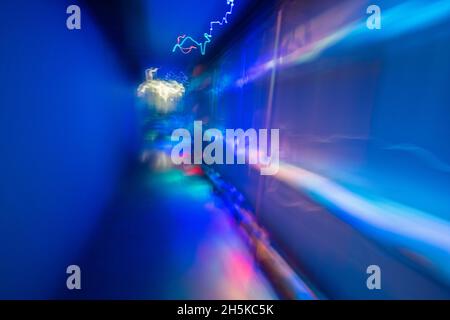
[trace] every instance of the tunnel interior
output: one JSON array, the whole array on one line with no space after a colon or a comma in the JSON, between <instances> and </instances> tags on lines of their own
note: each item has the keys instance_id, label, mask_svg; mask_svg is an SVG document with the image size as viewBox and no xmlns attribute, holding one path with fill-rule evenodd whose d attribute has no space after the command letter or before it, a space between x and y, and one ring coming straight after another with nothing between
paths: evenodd
<instances>
[{"instance_id":1,"label":"tunnel interior","mask_svg":"<svg viewBox=\"0 0 450 320\"><path fill-rule=\"evenodd\" d=\"M0 140L0 299L450 299L450 146L447 139L450 135L450 0L379 0L374 8L372 1L360 0L232 0L202 1L198 0L28 1L3 1L0 16L1 49ZM68 290L68 266L80 266L83 290ZM69 28L74 11L67 10L74 3L80 11L80 27ZM371 283L373 270L382 274L381 286Z\"/></svg>"}]
</instances>

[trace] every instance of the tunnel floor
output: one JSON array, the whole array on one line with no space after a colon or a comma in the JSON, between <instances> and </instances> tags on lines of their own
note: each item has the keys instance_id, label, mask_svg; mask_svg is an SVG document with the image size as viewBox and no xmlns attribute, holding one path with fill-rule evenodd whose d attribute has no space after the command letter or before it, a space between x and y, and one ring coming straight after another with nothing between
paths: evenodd
<instances>
[{"instance_id":1,"label":"tunnel floor","mask_svg":"<svg viewBox=\"0 0 450 320\"><path fill-rule=\"evenodd\" d=\"M198 168L183 170L169 166L165 154L161 153L141 167L139 171L105 214L92 238L83 252L80 265L83 271L83 289L73 295L74 298L99 299L272 299L276 297L267 280L258 267L238 227L209 183Z\"/></svg>"}]
</instances>

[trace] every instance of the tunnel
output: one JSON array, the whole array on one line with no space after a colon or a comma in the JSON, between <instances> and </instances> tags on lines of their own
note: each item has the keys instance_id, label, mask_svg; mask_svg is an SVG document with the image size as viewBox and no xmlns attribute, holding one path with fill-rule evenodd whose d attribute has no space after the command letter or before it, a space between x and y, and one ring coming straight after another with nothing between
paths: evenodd
<instances>
[{"instance_id":1,"label":"tunnel","mask_svg":"<svg viewBox=\"0 0 450 320\"><path fill-rule=\"evenodd\" d=\"M0 300L27 300L448 300L450 296L450 0L213 0L77 0L5 1L1 2L0 137Z\"/></svg>"}]
</instances>

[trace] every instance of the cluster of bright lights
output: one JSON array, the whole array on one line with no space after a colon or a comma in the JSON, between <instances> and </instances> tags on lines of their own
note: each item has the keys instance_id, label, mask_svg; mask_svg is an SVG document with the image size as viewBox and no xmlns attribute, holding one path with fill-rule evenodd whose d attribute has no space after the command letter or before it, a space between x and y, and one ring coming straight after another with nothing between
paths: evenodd
<instances>
[{"instance_id":1,"label":"cluster of bright lights","mask_svg":"<svg viewBox=\"0 0 450 320\"><path fill-rule=\"evenodd\" d=\"M199 48L202 55L205 55L206 51L206 45L211 42L212 34L214 29L214 25L218 25L222 26L228 23L228 16L233 14L234 0L227 0L227 5L229 5L229 9L221 20L213 21L210 22L210 28L209 33L204 33L205 40L201 41L197 41L190 36L182 35L177 38L177 42L173 48L172 52L174 52L178 49L184 54L188 54L195 50ZM189 46L185 46L186 43L189 43L189 40L191 44Z\"/></svg>"},{"instance_id":2,"label":"cluster of bright lights","mask_svg":"<svg viewBox=\"0 0 450 320\"><path fill-rule=\"evenodd\" d=\"M166 102L174 99L183 96L185 90L183 85L175 81L151 80L144 83L139 87L138 92L139 96L143 96L149 92L156 94Z\"/></svg>"},{"instance_id":3,"label":"cluster of bright lights","mask_svg":"<svg viewBox=\"0 0 450 320\"><path fill-rule=\"evenodd\" d=\"M148 97L150 104L154 105L158 110L166 112L173 108L173 105L176 100L184 95L185 91L184 85L174 80L164 80L154 79L154 75L155 75L158 69L156 68L151 68L146 71L146 81L141 84L138 88L137 93L139 97Z\"/></svg>"}]
</instances>

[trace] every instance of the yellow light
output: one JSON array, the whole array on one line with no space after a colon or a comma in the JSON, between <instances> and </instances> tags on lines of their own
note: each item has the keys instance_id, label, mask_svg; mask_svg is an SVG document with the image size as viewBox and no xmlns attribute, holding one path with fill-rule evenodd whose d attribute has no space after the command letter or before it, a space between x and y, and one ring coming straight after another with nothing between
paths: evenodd
<instances>
[{"instance_id":1,"label":"yellow light","mask_svg":"<svg viewBox=\"0 0 450 320\"><path fill-rule=\"evenodd\" d=\"M160 111L167 112L173 109L176 101L184 95L185 91L184 85L174 80L164 80L154 79L157 69L155 68L150 69L146 70L146 81L139 86L137 92L139 97L148 97L150 104L156 106L157 110Z\"/></svg>"},{"instance_id":2,"label":"yellow light","mask_svg":"<svg viewBox=\"0 0 450 320\"><path fill-rule=\"evenodd\" d=\"M143 96L148 93L152 93L156 94L166 102L170 99L179 98L177 97L182 97L185 91L184 86L176 81L155 80L147 81L140 86L138 90L138 95Z\"/></svg>"}]
</instances>

